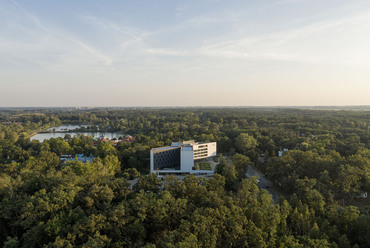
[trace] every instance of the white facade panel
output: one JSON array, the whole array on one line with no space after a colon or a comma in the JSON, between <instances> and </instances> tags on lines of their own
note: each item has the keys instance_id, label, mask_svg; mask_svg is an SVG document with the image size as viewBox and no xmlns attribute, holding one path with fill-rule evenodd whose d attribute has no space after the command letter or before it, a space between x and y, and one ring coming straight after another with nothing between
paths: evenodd
<instances>
[{"instance_id":1,"label":"white facade panel","mask_svg":"<svg viewBox=\"0 0 370 248\"><path fill-rule=\"evenodd\" d=\"M150 172L155 173L154 168L154 159L153 150L151 150L150 153Z\"/></svg>"},{"instance_id":2,"label":"white facade panel","mask_svg":"<svg viewBox=\"0 0 370 248\"><path fill-rule=\"evenodd\" d=\"M191 172L194 165L193 150L187 149L186 150L182 149L180 153L181 169L181 171L186 172Z\"/></svg>"},{"instance_id":3,"label":"white facade panel","mask_svg":"<svg viewBox=\"0 0 370 248\"><path fill-rule=\"evenodd\" d=\"M216 142L210 142L212 143L207 143L208 145L208 157L215 156L217 155L217 149Z\"/></svg>"},{"instance_id":4,"label":"white facade panel","mask_svg":"<svg viewBox=\"0 0 370 248\"><path fill-rule=\"evenodd\" d=\"M207 143L198 143L193 145L194 153L194 158L195 160L200 159L208 158L208 157L217 155L216 150L216 142L211 142Z\"/></svg>"}]
</instances>

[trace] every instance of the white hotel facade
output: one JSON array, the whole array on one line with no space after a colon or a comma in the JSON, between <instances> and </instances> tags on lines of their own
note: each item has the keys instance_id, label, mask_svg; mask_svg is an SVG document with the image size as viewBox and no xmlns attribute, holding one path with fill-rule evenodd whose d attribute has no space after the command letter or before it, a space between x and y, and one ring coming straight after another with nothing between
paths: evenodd
<instances>
[{"instance_id":1,"label":"white hotel facade","mask_svg":"<svg viewBox=\"0 0 370 248\"><path fill-rule=\"evenodd\" d=\"M216 150L216 142L209 142L207 143L203 142L186 141L182 142L174 142L171 146L165 147L155 148L151 149L150 154L150 171L159 175L176 174L196 174L201 173L212 174L214 171L204 171L194 170L194 160L206 159L217 155Z\"/></svg>"}]
</instances>

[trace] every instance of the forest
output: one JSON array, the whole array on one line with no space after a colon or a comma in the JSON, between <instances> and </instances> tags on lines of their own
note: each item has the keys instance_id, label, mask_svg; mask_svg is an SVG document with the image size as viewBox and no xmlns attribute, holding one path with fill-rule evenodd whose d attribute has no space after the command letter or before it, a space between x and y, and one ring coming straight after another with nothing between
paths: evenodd
<instances>
[{"instance_id":1,"label":"forest","mask_svg":"<svg viewBox=\"0 0 370 248\"><path fill-rule=\"evenodd\" d=\"M14 109L0 109L0 246L5 247L230 247L370 247L370 197L364 197L370 190L370 110L330 110L287 108L131 108L126 109L112 108L44 108ZM149 173L149 153L151 148L169 145L174 141L195 140L199 142L217 142L218 164L213 177L205 178L188 175L183 180L171 175L163 179ZM47 139L42 142L30 139L35 133L63 124L89 125L84 130L98 130L132 135L136 138L134 143L118 143L103 142L94 147L92 136L79 136ZM270 179L280 197L275 203L267 190L260 187L256 177L248 178L246 174L248 166L252 166ZM75 160L61 164L60 155L74 155L78 154L93 155L94 159L90 164ZM135 178L138 182L132 186L130 182Z\"/></svg>"}]
</instances>

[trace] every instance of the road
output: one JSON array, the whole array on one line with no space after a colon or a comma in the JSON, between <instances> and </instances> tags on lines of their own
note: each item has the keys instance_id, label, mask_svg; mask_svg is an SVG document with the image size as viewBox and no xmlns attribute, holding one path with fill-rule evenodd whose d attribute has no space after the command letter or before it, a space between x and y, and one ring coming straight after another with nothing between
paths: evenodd
<instances>
[{"instance_id":1,"label":"road","mask_svg":"<svg viewBox=\"0 0 370 248\"><path fill-rule=\"evenodd\" d=\"M249 165L247 173L247 177L255 176L259 177L259 180L258 185L261 189L265 189L271 194L274 201L275 202L277 202L279 198L279 197L275 190L274 191L274 186L270 181L270 180L265 177L261 172Z\"/></svg>"},{"instance_id":2,"label":"road","mask_svg":"<svg viewBox=\"0 0 370 248\"><path fill-rule=\"evenodd\" d=\"M131 180L127 180L127 181L130 185L130 190L133 190L133 186L138 182L139 178L138 178Z\"/></svg>"},{"instance_id":3,"label":"road","mask_svg":"<svg viewBox=\"0 0 370 248\"><path fill-rule=\"evenodd\" d=\"M275 203L279 200L279 196L275 189L274 190L274 186L268 178L264 176L264 174L259 171L255 168L251 166L248 166L247 175L246 175L248 178L252 176L257 176L259 179L258 186L262 189L266 189L272 196L272 198ZM224 156L231 164L232 162L232 161L229 157L225 156Z\"/></svg>"}]
</instances>

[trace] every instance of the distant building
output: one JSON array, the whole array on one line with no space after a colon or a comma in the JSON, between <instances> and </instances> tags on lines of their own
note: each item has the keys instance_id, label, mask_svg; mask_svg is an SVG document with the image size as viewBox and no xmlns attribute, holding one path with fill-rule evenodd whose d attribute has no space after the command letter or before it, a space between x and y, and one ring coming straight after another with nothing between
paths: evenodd
<instances>
[{"instance_id":1,"label":"distant building","mask_svg":"<svg viewBox=\"0 0 370 248\"><path fill-rule=\"evenodd\" d=\"M150 154L150 171L159 175L172 174L189 174L200 173L200 171L194 170L194 160L204 159L211 157L216 156L216 142L209 142L209 143L189 141L182 142L174 142L171 146L165 147L155 148L151 149ZM213 173L213 171L202 171L201 173L209 174Z\"/></svg>"},{"instance_id":2,"label":"distant building","mask_svg":"<svg viewBox=\"0 0 370 248\"><path fill-rule=\"evenodd\" d=\"M362 191L361 193L360 191L360 195L359 193L358 198L365 199L367 198L367 192Z\"/></svg>"},{"instance_id":3,"label":"distant building","mask_svg":"<svg viewBox=\"0 0 370 248\"><path fill-rule=\"evenodd\" d=\"M83 154L76 154L76 156L74 157L71 155L62 155L61 154L60 159L63 164L66 162L71 161L77 161L75 160L85 163L91 163L94 158L94 157L91 153L90 156L86 156Z\"/></svg>"},{"instance_id":4,"label":"distant building","mask_svg":"<svg viewBox=\"0 0 370 248\"><path fill-rule=\"evenodd\" d=\"M125 137L120 137L120 139L115 139L117 138L111 139L111 140L103 135L102 136L93 138L93 145L96 147L99 143L104 142L110 142L116 145L121 142L124 143L128 142L133 143L136 141L135 137L129 135L123 136Z\"/></svg>"},{"instance_id":5,"label":"distant building","mask_svg":"<svg viewBox=\"0 0 370 248\"><path fill-rule=\"evenodd\" d=\"M278 156L281 157L284 153L289 151L289 150L285 148L282 150L278 151Z\"/></svg>"}]
</instances>

